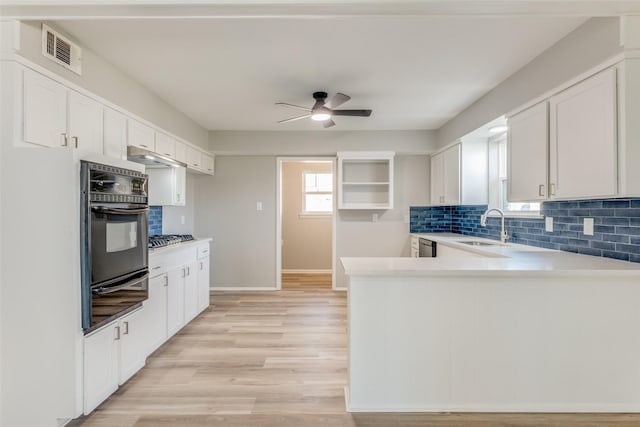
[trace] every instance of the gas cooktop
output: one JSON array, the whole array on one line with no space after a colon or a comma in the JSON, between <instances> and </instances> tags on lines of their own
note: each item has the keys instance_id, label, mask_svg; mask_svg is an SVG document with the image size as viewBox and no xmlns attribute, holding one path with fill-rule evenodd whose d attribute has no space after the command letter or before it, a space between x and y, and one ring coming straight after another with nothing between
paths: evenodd
<instances>
[{"instance_id":1,"label":"gas cooktop","mask_svg":"<svg viewBox=\"0 0 640 427\"><path fill-rule=\"evenodd\" d=\"M174 234L170 235L154 235L149 237L149 241L148 248L157 248L177 244L188 241L195 240L191 234L180 234L182 235Z\"/></svg>"}]
</instances>

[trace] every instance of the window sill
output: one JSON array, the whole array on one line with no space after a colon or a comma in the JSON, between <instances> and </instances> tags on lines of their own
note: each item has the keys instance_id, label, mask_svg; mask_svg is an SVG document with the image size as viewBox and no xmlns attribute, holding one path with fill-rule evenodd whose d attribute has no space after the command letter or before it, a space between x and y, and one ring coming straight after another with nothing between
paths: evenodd
<instances>
[{"instance_id":1,"label":"window sill","mask_svg":"<svg viewBox=\"0 0 640 427\"><path fill-rule=\"evenodd\" d=\"M297 216L301 219L319 219L328 218L332 217L333 213L331 212L300 212Z\"/></svg>"},{"instance_id":2,"label":"window sill","mask_svg":"<svg viewBox=\"0 0 640 427\"><path fill-rule=\"evenodd\" d=\"M506 211L504 214L505 218L533 219L544 219L544 215L538 212L518 212L514 211L510 212ZM492 218L497 217L495 218L500 218L499 214L495 212L492 212L487 215L487 217Z\"/></svg>"}]
</instances>

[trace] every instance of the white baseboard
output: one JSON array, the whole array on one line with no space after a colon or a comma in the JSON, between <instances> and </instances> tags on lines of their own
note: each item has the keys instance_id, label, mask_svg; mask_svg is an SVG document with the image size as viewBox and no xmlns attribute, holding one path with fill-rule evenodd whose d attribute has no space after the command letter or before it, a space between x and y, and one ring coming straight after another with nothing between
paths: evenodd
<instances>
[{"instance_id":1,"label":"white baseboard","mask_svg":"<svg viewBox=\"0 0 640 427\"><path fill-rule=\"evenodd\" d=\"M213 287L209 287L211 291L275 291L277 290L275 286L255 287L233 286L217 286Z\"/></svg>"},{"instance_id":2,"label":"white baseboard","mask_svg":"<svg viewBox=\"0 0 640 427\"><path fill-rule=\"evenodd\" d=\"M282 269L282 273L303 274L309 274L328 273L332 273L332 269Z\"/></svg>"}]
</instances>

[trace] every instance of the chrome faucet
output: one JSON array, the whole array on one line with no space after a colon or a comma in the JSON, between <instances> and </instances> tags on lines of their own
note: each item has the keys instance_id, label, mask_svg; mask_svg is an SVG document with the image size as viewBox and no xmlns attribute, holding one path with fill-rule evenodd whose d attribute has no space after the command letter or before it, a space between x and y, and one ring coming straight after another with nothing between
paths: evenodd
<instances>
[{"instance_id":1,"label":"chrome faucet","mask_svg":"<svg viewBox=\"0 0 640 427\"><path fill-rule=\"evenodd\" d=\"M500 209L496 208L492 208L487 210L484 214L481 215L480 224L481 226L485 227L486 225L487 216L490 212L494 211L501 215L501 228L500 239L502 243L506 243L509 238L509 236L505 229L505 219L504 212Z\"/></svg>"}]
</instances>

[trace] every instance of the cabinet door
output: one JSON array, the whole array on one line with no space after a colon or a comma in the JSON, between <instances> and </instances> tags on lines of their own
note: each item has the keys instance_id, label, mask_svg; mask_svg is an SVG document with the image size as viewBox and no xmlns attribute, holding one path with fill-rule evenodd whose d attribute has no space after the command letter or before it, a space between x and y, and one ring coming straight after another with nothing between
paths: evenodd
<instances>
[{"instance_id":1,"label":"cabinet door","mask_svg":"<svg viewBox=\"0 0 640 427\"><path fill-rule=\"evenodd\" d=\"M84 338L84 400L83 404L84 408L84 414L88 414L93 411L96 407L110 396L118 387L118 350L119 328L115 322Z\"/></svg>"},{"instance_id":2,"label":"cabinet door","mask_svg":"<svg viewBox=\"0 0 640 427\"><path fill-rule=\"evenodd\" d=\"M214 174L214 157L204 153L202 153L202 162L203 168L202 168L205 173L212 175Z\"/></svg>"},{"instance_id":3,"label":"cabinet door","mask_svg":"<svg viewBox=\"0 0 640 427\"><path fill-rule=\"evenodd\" d=\"M198 150L191 147L187 147L187 163L189 168L198 170L202 170L202 153Z\"/></svg>"},{"instance_id":4,"label":"cabinet door","mask_svg":"<svg viewBox=\"0 0 640 427\"><path fill-rule=\"evenodd\" d=\"M170 137L160 132L156 132L155 137L155 151L159 154L164 155L171 158L175 158L175 144L174 140Z\"/></svg>"},{"instance_id":5,"label":"cabinet door","mask_svg":"<svg viewBox=\"0 0 640 427\"><path fill-rule=\"evenodd\" d=\"M49 147L65 146L67 142L67 107L66 102L67 91L65 87L50 79L30 70L24 70L23 75L23 141Z\"/></svg>"},{"instance_id":6,"label":"cabinet door","mask_svg":"<svg viewBox=\"0 0 640 427\"><path fill-rule=\"evenodd\" d=\"M150 354L163 344L167 339L167 295L168 277L166 273L161 275L154 277L149 280L149 297L144 303L146 330L147 328L149 347L146 354Z\"/></svg>"},{"instance_id":7,"label":"cabinet door","mask_svg":"<svg viewBox=\"0 0 640 427\"><path fill-rule=\"evenodd\" d=\"M193 319L198 313L198 264L195 260L185 266L186 272L184 286L185 310L185 323L187 323Z\"/></svg>"},{"instance_id":8,"label":"cabinet door","mask_svg":"<svg viewBox=\"0 0 640 427\"><path fill-rule=\"evenodd\" d=\"M444 204L460 204L460 144L456 144L456 145L444 151L443 165L444 171L444 175L443 182L444 186L443 191Z\"/></svg>"},{"instance_id":9,"label":"cabinet door","mask_svg":"<svg viewBox=\"0 0 640 427\"><path fill-rule=\"evenodd\" d=\"M127 156L126 142L127 138L127 120L125 116L109 108L105 107L103 113L103 151L104 155L115 158L126 160Z\"/></svg>"},{"instance_id":10,"label":"cabinet door","mask_svg":"<svg viewBox=\"0 0 640 427\"><path fill-rule=\"evenodd\" d=\"M508 163L507 170L508 200L512 202L526 202L547 199L548 153L548 105L545 101L513 116L508 119L508 147L507 151Z\"/></svg>"},{"instance_id":11,"label":"cabinet door","mask_svg":"<svg viewBox=\"0 0 640 427\"><path fill-rule=\"evenodd\" d=\"M201 312L207 308L210 304L210 257L198 259L198 312Z\"/></svg>"},{"instance_id":12,"label":"cabinet door","mask_svg":"<svg viewBox=\"0 0 640 427\"><path fill-rule=\"evenodd\" d=\"M140 147L151 151L155 151L155 131L151 128L133 119L128 119L127 134L127 143L128 145Z\"/></svg>"},{"instance_id":13,"label":"cabinet door","mask_svg":"<svg viewBox=\"0 0 640 427\"><path fill-rule=\"evenodd\" d=\"M172 168L173 182L173 198L172 196L173 205L180 206L184 206L186 202L186 168L182 167L178 167L176 168Z\"/></svg>"},{"instance_id":14,"label":"cabinet door","mask_svg":"<svg viewBox=\"0 0 640 427\"><path fill-rule=\"evenodd\" d=\"M430 197L432 205L438 205L444 203L443 187L444 187L443 181L444 177L444 157L443 153L439 153L431 156L431 197Z\"/></svg>"},{"instance_id":15,"label":"cabinet door","mask_svg":"<svg viewBox=\"0 0 640 427\"><path fill-rule=\"evenodd\" d=\"M184 311L185 309L185 296L184 283L186 275L186 268L181 267L170 270L168 274L167 301L167 334L169 338L176 333L185 323Z\"/></svg>"},{"instance_id":16,"label":"cabinet door","mask_svg":"<svg viewBox=\"0 0 640 427\"><path fill-rule=\"evenodd\" d=\"M615 69L608 69L550 98L550 197L561 199L568 198L601 197L615 196L617 192L617 158L616 73Z\"/></svg>"},{"instance_id":17,"label":"cabinet door","mask_svg":"<svg viewBox=\"0 0 640 427\"><path fill-rule=\"evenodd\" d=\"M69 101L69 129L70 143L80 158L85 154L103 154L103 108L101 104L85 96L70 90L68 99Z\"/></svg>"},{"instance_id":18,"label":"cabinet door","mask_svg":"<svg viewBox=\"0 0 640 427\"><path fill-rule=\"evenodd\" d=\"M187 146L179 141L175 141L175 160L182 162L186 164L187 162Z\"/></svg>"},{"instance_id":19,"label":"cabinet door","mask_svg":"<svg viewBox=\"0 0 640 427\"><path fill-rule=\"evenodd\" d=\"M119 349L119 384L122 385L145 365L146 359L150 345L148 331L145 327L146 323L144 317L144 307L127 315L120 320L120 329L121 337Z\"/></svg>"}]
</instances>

